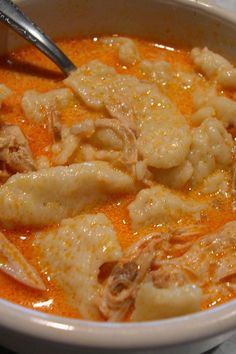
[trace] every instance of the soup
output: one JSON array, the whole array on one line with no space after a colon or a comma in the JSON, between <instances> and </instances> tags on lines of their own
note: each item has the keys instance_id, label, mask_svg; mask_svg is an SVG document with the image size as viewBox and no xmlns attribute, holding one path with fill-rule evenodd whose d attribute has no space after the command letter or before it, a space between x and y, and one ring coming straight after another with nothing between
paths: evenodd
<instances>
[{"instance_id":1,"label":"soup","mask_svg":"<svg viewBox=\"0 0 236 354\"><path fill-rule=\"evenodd\" d=\"M59 40L58 44L79 68L66 78L36 49L29 47L11 53L0 61L1 144L0 157L1 164L0 213L0 265L1 297L29 308L63 316L100 321L143 321L177 316L206 309L234 298L236 290L235 186L234 143L236 118L236 69L224 58L206 48L188 51L138 39L114 36L97 38Z\"/></svg>"}]
</instances>

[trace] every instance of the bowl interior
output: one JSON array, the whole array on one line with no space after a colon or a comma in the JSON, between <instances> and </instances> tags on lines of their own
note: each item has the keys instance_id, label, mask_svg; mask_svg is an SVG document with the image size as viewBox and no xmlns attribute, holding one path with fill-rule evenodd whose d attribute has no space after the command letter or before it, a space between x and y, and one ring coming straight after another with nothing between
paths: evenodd
<instances>
[{"instance_id":1,"label":"bowl interior","mask_svg":"<svg viewBox=\"0 0 236 354\"><path fill-rule=\"evenodd\" d=\"M105 0L37 0L25 1L16 1L30 17L52 38L78 36L86 36L117 33L146 38L171 46L192 48L194 46L207 46L211 49L223 54L231 60L236 61L235 39L236 35L236 20L230 15L206 5L197 4L192 0L121 0L117 1ZM92 337L93 345L100 345L107 339L106 346L150 346L158 343L162 345L193 340L218 334L232 329L236 323L235 301L216 309L178 319L138 324L107 325L66 319L40 314L10 304L4 301L0 301L0 318L5 318L4 322L0 320L0 326L5 327L33 335L60 341L70 341L75 343L88 342ZM0 53L3 54L27 43L1 24L0 29ZM63 332L67 332L65 338ZM173 334L171 339L169 333Z\"/></svg>"},{"instance_id":2,"label":"bowl interior","mask_svg":"<svg viewBox=\"0 0 236 354\"><path fill-rule=\"evenodd\" d=\"M236 55L234 48L236 28L235 27L234 18L228 15L226 21L223 10L214 9L212 5L200 4L196 4L195 0L137 0L134 2L131 0L121 0L117 1L103 0L55 0L51 1L41 0L18 0L16 1L22 8L34 21L40 25L43 30L53 38L62 37L99 35L104 34L127 34L153 40L176 47L185 47L190 48L194 46L207 46L212 49L222 53L230 59L235 61ZM1 24L0 31L0 53L4 53L19 46L25 45L25 41Z\"/></svg>"}]
</instances>

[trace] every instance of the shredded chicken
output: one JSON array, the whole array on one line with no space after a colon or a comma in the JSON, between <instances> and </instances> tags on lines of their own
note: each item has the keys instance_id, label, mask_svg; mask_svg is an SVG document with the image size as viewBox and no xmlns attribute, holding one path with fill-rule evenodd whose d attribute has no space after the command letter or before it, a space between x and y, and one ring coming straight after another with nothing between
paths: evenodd
<instances>
[{"instance_id":1,"label":"shredded chicken","mask_svg":"<svg viewBox=\"0 0 236 354\"><path fill-rule=\"evenodd\" d=\"M157 269L151 273L151 276L155 285L162 288L163 287L182 286L186 284L194 284L203 288L206 296L212 293L212 288L218 289L218 292L227 293L227 289L236 285L236 264L235 259L236 240L235 238L236 222L229 222L214 233L202 236L193 244L187 244L186 251L181 257L168 258L158 254L152 266ZM173 244L169 244L169 247L174 247ZM174 237L175 242L178 240Z\"/></svg>"},{"instance_id":2,"label":"shredded chicken","mask_svg":"<svg viewBox=\"0 0 236 354\"><path fill-rule=\"evenodd\" d=\"M110 119L97 119L95 122L95 127L98 128L107 128L111 129L122 139L123 143L122 161L124 164L128 164L128 165L136 163L138 158L137 154L138 155L135 136L131 129L126 127L119 122L118 120Z\"/></svg>"},{"instance_id":3,"label":"shredded chicken","mask_svg":"<svg viewBox=\"0 0 236 354\"><path fill-rule=\"evenodd\" d=\"M29 145L27 140L19 127L15 125L2 125L0 128L0 178L3 180L7 178L11 175L17 172L22 172L22 173L36 170L35 165L34 160L33 160Z\"/></svg>"},{"instance_id":4,"label":"shredded chicken","mask_svg":"<svg viewBox=\"0 0 236 354\"><path fill-rule=\"evenodd\" d=\"M95 125L93 120L91 119L86 119L71 127L71 131L70 129L71 134L78 135L82 137L89 138L95 133Z\"/></svg>"},{"instance_id":5,"label":"shredded chicken","mask_svg":"<svg viewBox=\"0 0 236 354\"><path fill-rule=\"evenodd\" d=\"M174 230L173 229L172 236L173 238L179 241L185 240L194 236L198 236L204 233L205 230L206 232L206 226L204 225L200 225L192 224L182 228L178 228Z\"/></svg>"},{"instance_id":6,"label":"shredded chicken","mask_svg":"<svg viewBox=\"0 0 236 354\"><path fill-rule=\"evenodd\" d=\"M102 314L110 321L118 321L124 318L126 314L134 302L138 287L145 277L150 268L155 256L155 247L160 240L154 238L155 233L150 236L140 243L136 244L136 247L133 246L127 250L124 256L113 269L107 280L102 294L99 308ZM148 239L150 239L146 246L145 244Z\"/></svg>"},{"instance_id":7,"label":"shredded chicken","mask_svg":"<svg viewBox=\"0 0 236 354\"><path fill-rule=\"evenodd\" d=\"M235 288L236 290L236 268L235 255L236 243L235 238L236 222L230 222L212 234L202 235L206 230L202 225L190 225L183 228L168 231L167 233L156 233L148 235L130 247L114 268L105 283L99 308L104 317L111 321L117 321L123 319L134 303L139 288L147 281L152 283L156 288L163 289L168 289L179 288L188 285L193 285L203 289L204 297L208 296L213 292L219 292L226 293ZM188 242L189 237L197 237L196 243Z\"/></svg>"},{"instance_id":8,"label":"shredded chicken","mask_svg":"<svg viewBox=\"0 0 236 354\"><path fill-rule=\"evenodd\" d=\"M51 106L46 107L45 111L47 120L48 122L47 124L49 132L52 134L54 142L57 142L61 140L62 136L62 128L60 120L60 113L57 108L57 106L56 104L52 104Z\"/></svg>"},{"instance_id":9,"label":"shredded chicken","mask_svg":"<svg viewBox=\"0 0 236 354\"><path fill-rule=\"evenodd\" d=\"M132 107L132 102L126 97L122 97L122 95L117 95L114 93L113 95L106 98L106 96L104 101L105 107L112 118L116 119L124 126L130 129L135 133L137 129L135 121L135 115L134 111Z\"/></svg>"},{"instance_id":10,"label":"shredded chicken","mask_svg":"<svg viewBox=\"0 0 236 354\"><path fill-rule=\"evenodd\" d=\"M0 234L0 270L21 283L32 288L39 290L46 290L45 286L43 282L37 272L26 260L16 247L10 242L7 239L1 232Z\"/></svg>"},{"instance_id":11,"label":"shredded chicken","mask_svg":"<svg viewBox=\"0 0 236 354\"><path fill-rule=\"evenodd\" d=\"M94 121L87 119L71 128L71 133L84 137L89 138L95 133L97 129L110 129L123 141L123 146L120 161L125 165L132 165L136 163L138 159L138 155L136 142L136 138L132 130L126 126L122 125L120 121L116 119L98 119ZM104 153L102 153L100 158L104 159ZM99 158L99 152L94 156Z\"/></svg>"}]
</instances>

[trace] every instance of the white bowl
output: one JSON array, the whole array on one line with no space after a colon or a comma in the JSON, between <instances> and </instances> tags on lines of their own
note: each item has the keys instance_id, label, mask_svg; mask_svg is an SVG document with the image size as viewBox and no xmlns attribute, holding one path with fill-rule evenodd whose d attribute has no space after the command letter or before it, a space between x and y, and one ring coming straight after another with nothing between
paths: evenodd
<instances>
[{"instance_id":1,"label":"white bowl","mask_svg":"<svg viewBox=\"0 0 236 354\"><path fill-rule=\"evenodd\" d=\"M142 323L116 324L99 323L56 317L29 310L0 299L0 343L20 353L39 354L53 353L57 354L84 353L137 353L182 354L187 353L196 354L207 350L221 343L231 335L236 327L236 301L232 301L226 304L207 311L187 316L166 320ZM205 46L222 53L230 59L236 61L235 41L236 37L236 18L213 6L206 5L189 0L60 0L30 0L17 2L51 37L65 37L77 34L83 36L113 33L128 34L152 39L177 46ZM0 26L0 51L4 53L22 44L22 40L3 26Z\"/></svg>"}]
</instances>

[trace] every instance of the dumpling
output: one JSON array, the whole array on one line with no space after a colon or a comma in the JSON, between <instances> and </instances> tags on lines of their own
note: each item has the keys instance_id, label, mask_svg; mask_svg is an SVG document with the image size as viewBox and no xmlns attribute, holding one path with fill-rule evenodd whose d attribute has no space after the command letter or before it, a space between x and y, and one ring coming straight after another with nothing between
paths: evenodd
<instances>
[{"instance_id":1,"label":"dumpling","mask_svg":"<svg viewBox=\"0 0 236 354\"><path fill-rule=\"evenodd\" d=\"M41 123L43 122L48 109L53 108L62 109L66 107L73 98L73 94L70 90L66 88L58 89L49 91L45 93L41 93L34 90L30 90L25 92L22 99L22 108L25 115L30 121Z\"/></svg>"},{"instance_id":2,"label":"dumpling","mask_svg":"<svg viewBox=\"0 0 236 354\"><path fill-rule=\"evenodd\" d=\"M179 189L184 187L188 182L191 178L193 174L193 167L190 161L186 160L183 164L179 165L179 166L168 169L160 169L152 170L152 172L156 180L160 183L168 186L172 188Z\"/></svg>"},{"instance_id":3,"label":"dumpling","mask_svg":"<svg viewBox=\"0 0 236 354\"><path fill-rule=\"evenodd\" d=\"M205 194L216 193L216 192L224 194L225 196L229 189L229 176L225 171L221 170L220 170L218 171L217 171L205 179L202 186L201 187L201 192Z\"/></svg>"},{"instance_id":4,"label":"dumpling","mask_svg":"<svg viewBox=\"0 0 236 354\"><path fill-rule=\"evenodd\" d=\"M89 108L111 112L112 117L118 119L124 126L124 114L131 128L136 131L138 151L148 165L158 168L169 168L177 166L184 162L189 151L191 140L190 129L184 117L177 109L173 103L164 95L159 90L154 84L148 84L132 76L117 74L114 69L97 61L93 61L80 67L77 71L73 73L64 81L66 85L73 89ZM113 113L117 111L117 106L121 112L122 102L125 102L126 107L122 115L120 114L114 117Z\"/></svg>"},{"instance_id":5,"label":"dumpling","mask_svg":"<svg viewBox=\"0 0 236 354\"><path fill-rule=\"evenodd\" d=\"M198 128L194 128L192 134L193 138L189 156L188 158L191 163L193 167L193 172L192 176L191 183L194 186L203 181L203 179L207 177L216 170L220 168L225 168L229 167L232 163L232 157L233 141L231 136L224 127L221 122L214 118L209 118L202 123Z\"/></svg>"},{"instance_id":6,"label":"dumpling","mask_svg":"<svg viewBox=\"0 0 236 354\"><path fill-rule=\"evenodd\" d=\"M138 291L135 303L135 308L131 318L133 322L134 321L148 321L161 319L179 316L199 311L202 298L202 292L200 288L194 285L186 285L182 287L164 288L155 288L151 282L143 284Z\"/></svg>"},{"instance_id":7,"label":"dumpling","mask_svg":"<svg viewBox=\"0 0 236 354\"><path fill-rule=\"evenodd\" d=\"M232 69L232 66L229 61L220 55L216 53L213 52L206 47L202 49L198 48L196 48L192 49L191 53L191 57L193 61L196 66L196 68L208 78L212 78L216 77L219 72L223 70L228 70Z\"/></svg>"},{"instance_id":8,"label":"dumpling","mask_svg":"<svg viewBox=\"0 0 236 354\"><path fill-rule=\"evenodd\" d=\"M118 55L120 62L122 65L126 65L128 66L133 65L140 61L140 56L137 47L135 43L132 39L124 37L119 37L113 36L115 37L104 37L100 40L105 44L111 46L118 46Z\"/></svg>"},{"instance_id":9,"label":"dumpling","mask_svg":"<svg viewBox=\"0 0 236 354\"><path fill-rule=\"evenodd\" d=\"M152 61L148 60L143 60L140 64L141 71L144 73L147 78L155 83L159 86L160 85L166 85L172 79L173 75L170 63L169 63L165 61L156 60Z\"/></svg>"},{"instance_id":10,"label":"dumpling","mask_svg":"<svg viewBox=\"0 0 236 354\"><path fill-rule=\"evenodd\" d=\"M215 111L215 115L223 124L226 128L230 126L236 126L236 102L233 100L227 97L223 96L218 96L216 95L210 99L209 103L214 110Z\"/></svg>"},{"instance_id":11,"label":"dumpling","mask_svg":"<svg viewBox=\"0 0 236 354\"><path fill-rule=\"evenodd\" d=\"M42 264L50 274L66 292L72 304L77 307L84 318L96 320L101 319L98 309L97 304L99 293L101 289L101 285L98 280L100 268L104 263L117 261L121 256L121 249L112 225L108 218L103 214L86 214L70 219L66 219L62 221L58 228L47 231L39 232L35 234L35 240L34 244L39 248L42 254Z\"/></svg>"},{"instance_id":12,"label":"dumpling","mask_svg":"<svg viewBox=\"0 0 236 354\"><path fill-rule=\"evenodd\" d=\"M202 49L194 48L191 53L191 56L195 64L197 69L202 73L209 79L215 79L223 88L230 89L236 89L236 70L230 62L226 59L220 55L211 51L206 47Z\"/></svg>"},{"instance_id":13,"label":"dumpling","mask_svg":"<svg viewBox=\"0 0 236 354\"><path fill-rule=\"evenodd\" d=\"M133 191L134 187L133 179L126 174L118 170L114 169L106 162L92 162L86 163L76 164L64 167L56 167L23 174L17 174L11 177L0 189L0 221L4 226L11 227L22 225L30 225L41 226L56 223L64 218L74 216L90 206L105 200L110 196L119 193L127 193Z\"/></svg>"},{"instance_id":14,"label":"dumpling","mask_svg":"<svg viewBox=\"0 0 236 354\"><path fill-rule=\"evenodd\" d=\"M207 48L202 49L194 48L191 53L192 58L198 70L204 74L208 78L215 78L218 83L224 88L229 89L236 89L236 70L230 62L226 59L220 55L211 51Z\"/></svg>"},{"instance_id":15,"label":"dumpling","mask_svg":"<svg viewBox=\"0 0 236 354\"><path fill-rule=\"evenodd\" d=\"M1 109L2 103L9 95L11 95L12 91L5 85L4 84L0 84L0 107Z\"/></svg>"},{"instance_id":16,"label":"dumpling","mask_svg":"<svg viewBox=\"0 0 236 354\"><path fill-rule=\"evenodd\" d=\"M201 211L205 210L208 206L207 203L195 201L181 196L172 192L166 188L161 186L155 186L148 189L144 189L140 191L137 195L135 200L128 206L129 214L132 222L132 226L134 230L136 230L142 227L150 225L155 224L165 223L172 220L176 220L180 219L183 215L190 215L194 218L199 218Z\"/></svg>"},{"instance_id":17,"label":"dumpling","mask_svg":"<svg viewBox=\"0 0 236 354\"><path fill-rule=\"evenodd\" d=\"M147 165L152 167L166 169L178 166L184 162L189 152L191 141L191 136L189 127L185 122L183 118L175 112L163 109L163 111L143 123L141 132L137 142L137 146Z\"/></svg>"},{"instance_id":18,"label":"dumpling","mask_svg":"<svg viewBox=\"0 0 236 354\"><path fill-rule=\"evenodd\" d=\"M64 83L74 91L84 102L88 107L95 110L99 110L104 109L104 99L109 86L114 78L116 72L114 68L107 66L103 64L98 60L94 60L80 67L75 71L71 73L69 77L64 80Z\"/></svg>"},{"instance_id":19,"label":"dumpling","mask_svg":"<svg viewBox=\"0 0 236 354\"><path fill-rule=\"evenodd\" d=\"M222 95L218 96L214 86L207 89L198 89L194 92L193 99L194 106L196 107L197 111L193 114L191 118L194 123L200 123L209 118L214 117L221 121L226 128L230 126L236 126L236 102L229 98Z\"/></svg>"}]
</instances>

